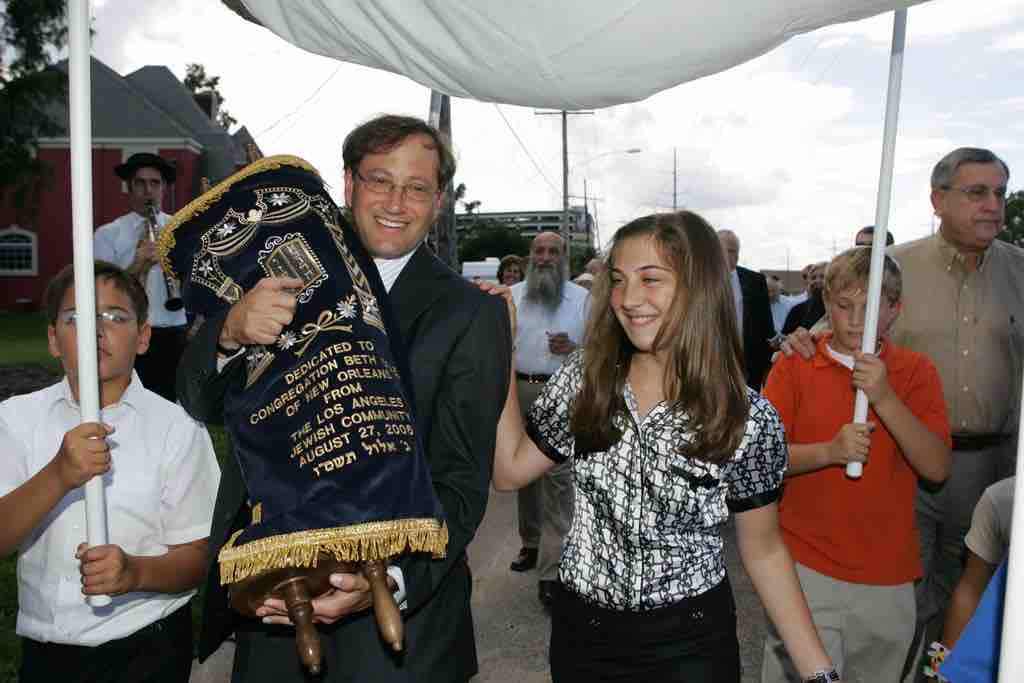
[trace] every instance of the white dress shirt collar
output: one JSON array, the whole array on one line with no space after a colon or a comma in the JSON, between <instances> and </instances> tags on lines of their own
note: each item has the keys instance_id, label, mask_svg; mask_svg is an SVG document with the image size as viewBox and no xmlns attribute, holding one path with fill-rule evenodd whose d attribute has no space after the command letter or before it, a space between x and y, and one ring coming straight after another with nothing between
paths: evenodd
<instances>
[{"instance_id":1,"label":"white dress shirt collar","mask_svg":"<svg viewBox=\"0 0 1024 683\"><path fill-rule=\"evenodd\" d=\"M386 291L390 293L392 287L406 265L415 253L419 246L418 244L413 250L403 256L393 259L374 258L374 262L377 267Z\"/></svg>"}]
</instances>

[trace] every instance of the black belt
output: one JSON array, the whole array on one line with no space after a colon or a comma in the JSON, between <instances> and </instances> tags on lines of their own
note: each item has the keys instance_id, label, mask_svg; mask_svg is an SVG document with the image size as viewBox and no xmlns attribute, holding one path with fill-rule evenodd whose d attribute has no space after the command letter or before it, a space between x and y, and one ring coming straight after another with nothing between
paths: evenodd
<instances>
[{"instance_id":1,"label":"black belt","mask_svg":"<svg viewBox=\"0 0 1024 683\"><path fill-rule=\"evenodd\" d=\"M545 383L550 379L551 375L547 374L532 374L516 372L516 379L533 384L541 384Z\"/></svg>"},{"instance_id":2,"label":"black belt","mask_svg":"<svg viewBox=\"0 0 1024 683\"><path fill-rule=\"evenodd\" d=\"M1010 438L1011 434L1000 434L952 434L952 449L955 451L972 451L983 450L1001 444Z\"/></svg>"}]
</instances>

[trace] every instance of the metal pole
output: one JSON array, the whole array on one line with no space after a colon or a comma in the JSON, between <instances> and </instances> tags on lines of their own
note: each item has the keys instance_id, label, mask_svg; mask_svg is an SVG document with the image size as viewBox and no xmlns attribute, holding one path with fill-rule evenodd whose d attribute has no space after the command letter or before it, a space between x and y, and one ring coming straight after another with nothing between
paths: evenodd
<instances>
[{"instance_id":1,"label":"metal pole","mask_svg":"<svg viewBox=\"0 0 1024 683\"><path fill-rule=\"evenodd\" d=\"M894 14L893 34L886 106L882 156L876 210L864 329L861 348L863 353L875 353L882 280L883 273L894 161L894 154L897 130L907 14L907 10L897 10ZM868 409L868 398L862 390L857 390L854 411L854 423L866 423ZM863 471L862 463L849 463L846 468L846 475L852 478L859 478Z\"/></svg>"},{"instance_id":2,"label":"metal pole","mask_svg":"<svg viewBox=\"0 0 1024 683\"><path fill-rule=\"evenodd\" d=\"M673 149L673 212L677 212L677 149L675 146Z\"/></svg>"},{"instance_id":3,"label":"metal pole","mask_svg":"<svg viewBox=\"0 0 1024 683\"><path fill-rule=\"evenodd\" d=\"M563 200L562 223L562 235L564 242L564 249L563 260L566 266L565 270L566 276L570 275L569 270L571 266L571 234L569 229L568 182L568 162L567 139L567 110L561 110L562 134L562 153L563 175Z\"/></svg>"},{"instance_id":4,"label":"metal pole","mask_svg":"<svg viewBox=\"0 0 1024 683\"><path fill-rule=\"evenodd\" d=\"M430 231L430 243L437 257L454 270L458 270L457 247L454 212L453 185L450 181L447 187L441 189L445 194L444 206ZM428 120L431 126L438 130L450 145L452 141L450 107L450 97L437 91L431 91L430 109Z\"/></svg>"},{"instance_id":5,"label":"metal pole","mask_svg":"<svg viewBox=\"0 0 1024 683\"><path fill-rule=\"evenodd\" d=\"M1024 533L1018 531L1016 536L1011 536L1010 546L1008 554L1007 582L1003 612L1003 620L998 683L1016 683L1024 678L1024 650L1020 647L1024 633ZM1024 498L1024 442L1019 435L1024 433L1024 411L1022 411L1018 426L1018 445L1015 490L1014 495L1017 502L1012 509L1011 528L1024 529Z\"/></svg>"},{"instance_id":6,"label":"metal pole","mask_svg":"<svg viewBox=\"0 0 1024 683\"><path fill-rule=\"evenodd\" d=\"M68 4L69 52L69 116L72 187L73 256L76 321L76 340L78 360L78 398L82 423L100 422L93 241L91 106L90 7L88 0L70 0ZM96 476L85 483L85 495L87 542L90 547L108 544L104 478ZM110 605L111 598L105 595L88 596L88 603L94 607Z\"/></svg>"},{"instance_id":7,"label":"metal pole","mask_svg":"<svg viewBox=\"0 0 1024 683\"><path fill-rule=\"evenodd\" d=\"M593 246L593 241L591 231L591 225L589 219L589 211L587 191L587 181L585 177L583 180L583 189L584 211L583 218L587 234L587 240L588 246Z\"/></svg>"}]
</instances>

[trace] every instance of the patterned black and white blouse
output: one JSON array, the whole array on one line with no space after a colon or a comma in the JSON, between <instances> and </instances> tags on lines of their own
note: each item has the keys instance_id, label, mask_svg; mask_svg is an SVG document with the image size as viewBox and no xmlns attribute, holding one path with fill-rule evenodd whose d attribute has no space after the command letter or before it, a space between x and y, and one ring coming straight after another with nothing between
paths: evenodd
<instances>
[{"instance_id":1,"label":"patterned black and white blouse","mask_svg":"<svg viewBox=\"0 0 1024 683\"><path fill-rule=\"evenodd\" d=\"M639 611L666 606L702 593L718 585L726 577L720 528L731 512L742 512L772 503L779 498L788 456L782 423L770 402L750 390L750 410L745 435L734 456L718 466L678 455L679 445L693 437L683 429L683 419L664 402L655 406L643 420L639 419L635 397L627 381L624 394L630 415L616 418L623 437L606 452L577 454L569 427L570 408L582 384L582 351L575 352L553 375L531 408L527 420L527 432L543 453L559 463L571 457L576 494L573 520L564 545L559 578L568 589L597 604L612 609Z\"/></svg>"}]
</instances>

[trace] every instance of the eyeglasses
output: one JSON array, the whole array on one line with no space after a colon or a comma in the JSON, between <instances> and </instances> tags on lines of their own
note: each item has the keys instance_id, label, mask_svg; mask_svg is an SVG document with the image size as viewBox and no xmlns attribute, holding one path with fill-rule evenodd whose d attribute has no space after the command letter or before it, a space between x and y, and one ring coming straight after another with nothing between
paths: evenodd
<instances>
[{"instance_id":1,"label":"eyeglasses","mask_svg":"<svg viewBox=\"0 0 1024 683\"><path fill-rule=\"evenodd\" d=\"M96 312L96 319L99 324L105 322L117 325L124 325L136 320L135 316L121 309L108 309ZM73 310L68 310L60 313L58 319L62 324L69 325L75 325L77 320L77 311Z\"/></svg>"},{"instance_id":2,"label":"eyeglasses","mask_svg":"<svg viewBox=\"0 0 1024 683\"><path fill-rule=\"evenodd\" d=\"M366 187L370 192L380 195L390 195L396 188L400 189L402 195L405 199L415 202L421 203L429 201L436 195L437 191L428 184L416 181L402 185L396 184L392 179L382 176L365 177L357 170L353 173Z\"/></svg>"},{"instance_id":3,"label":"eyeglasses","mask_svg":"<svg viewBox=\"0 0 1024 683\"><path fill-rule=\"evenodd\" d=\"M983 201L988 195L991 192L998 201L1005 201L1007 190L1006 186L994 188L984 185L973 185L965 187L945 186L944 189L949 190L954 190L964 194L968 201L975 203Z\"/></svg>"}]
</instances>

